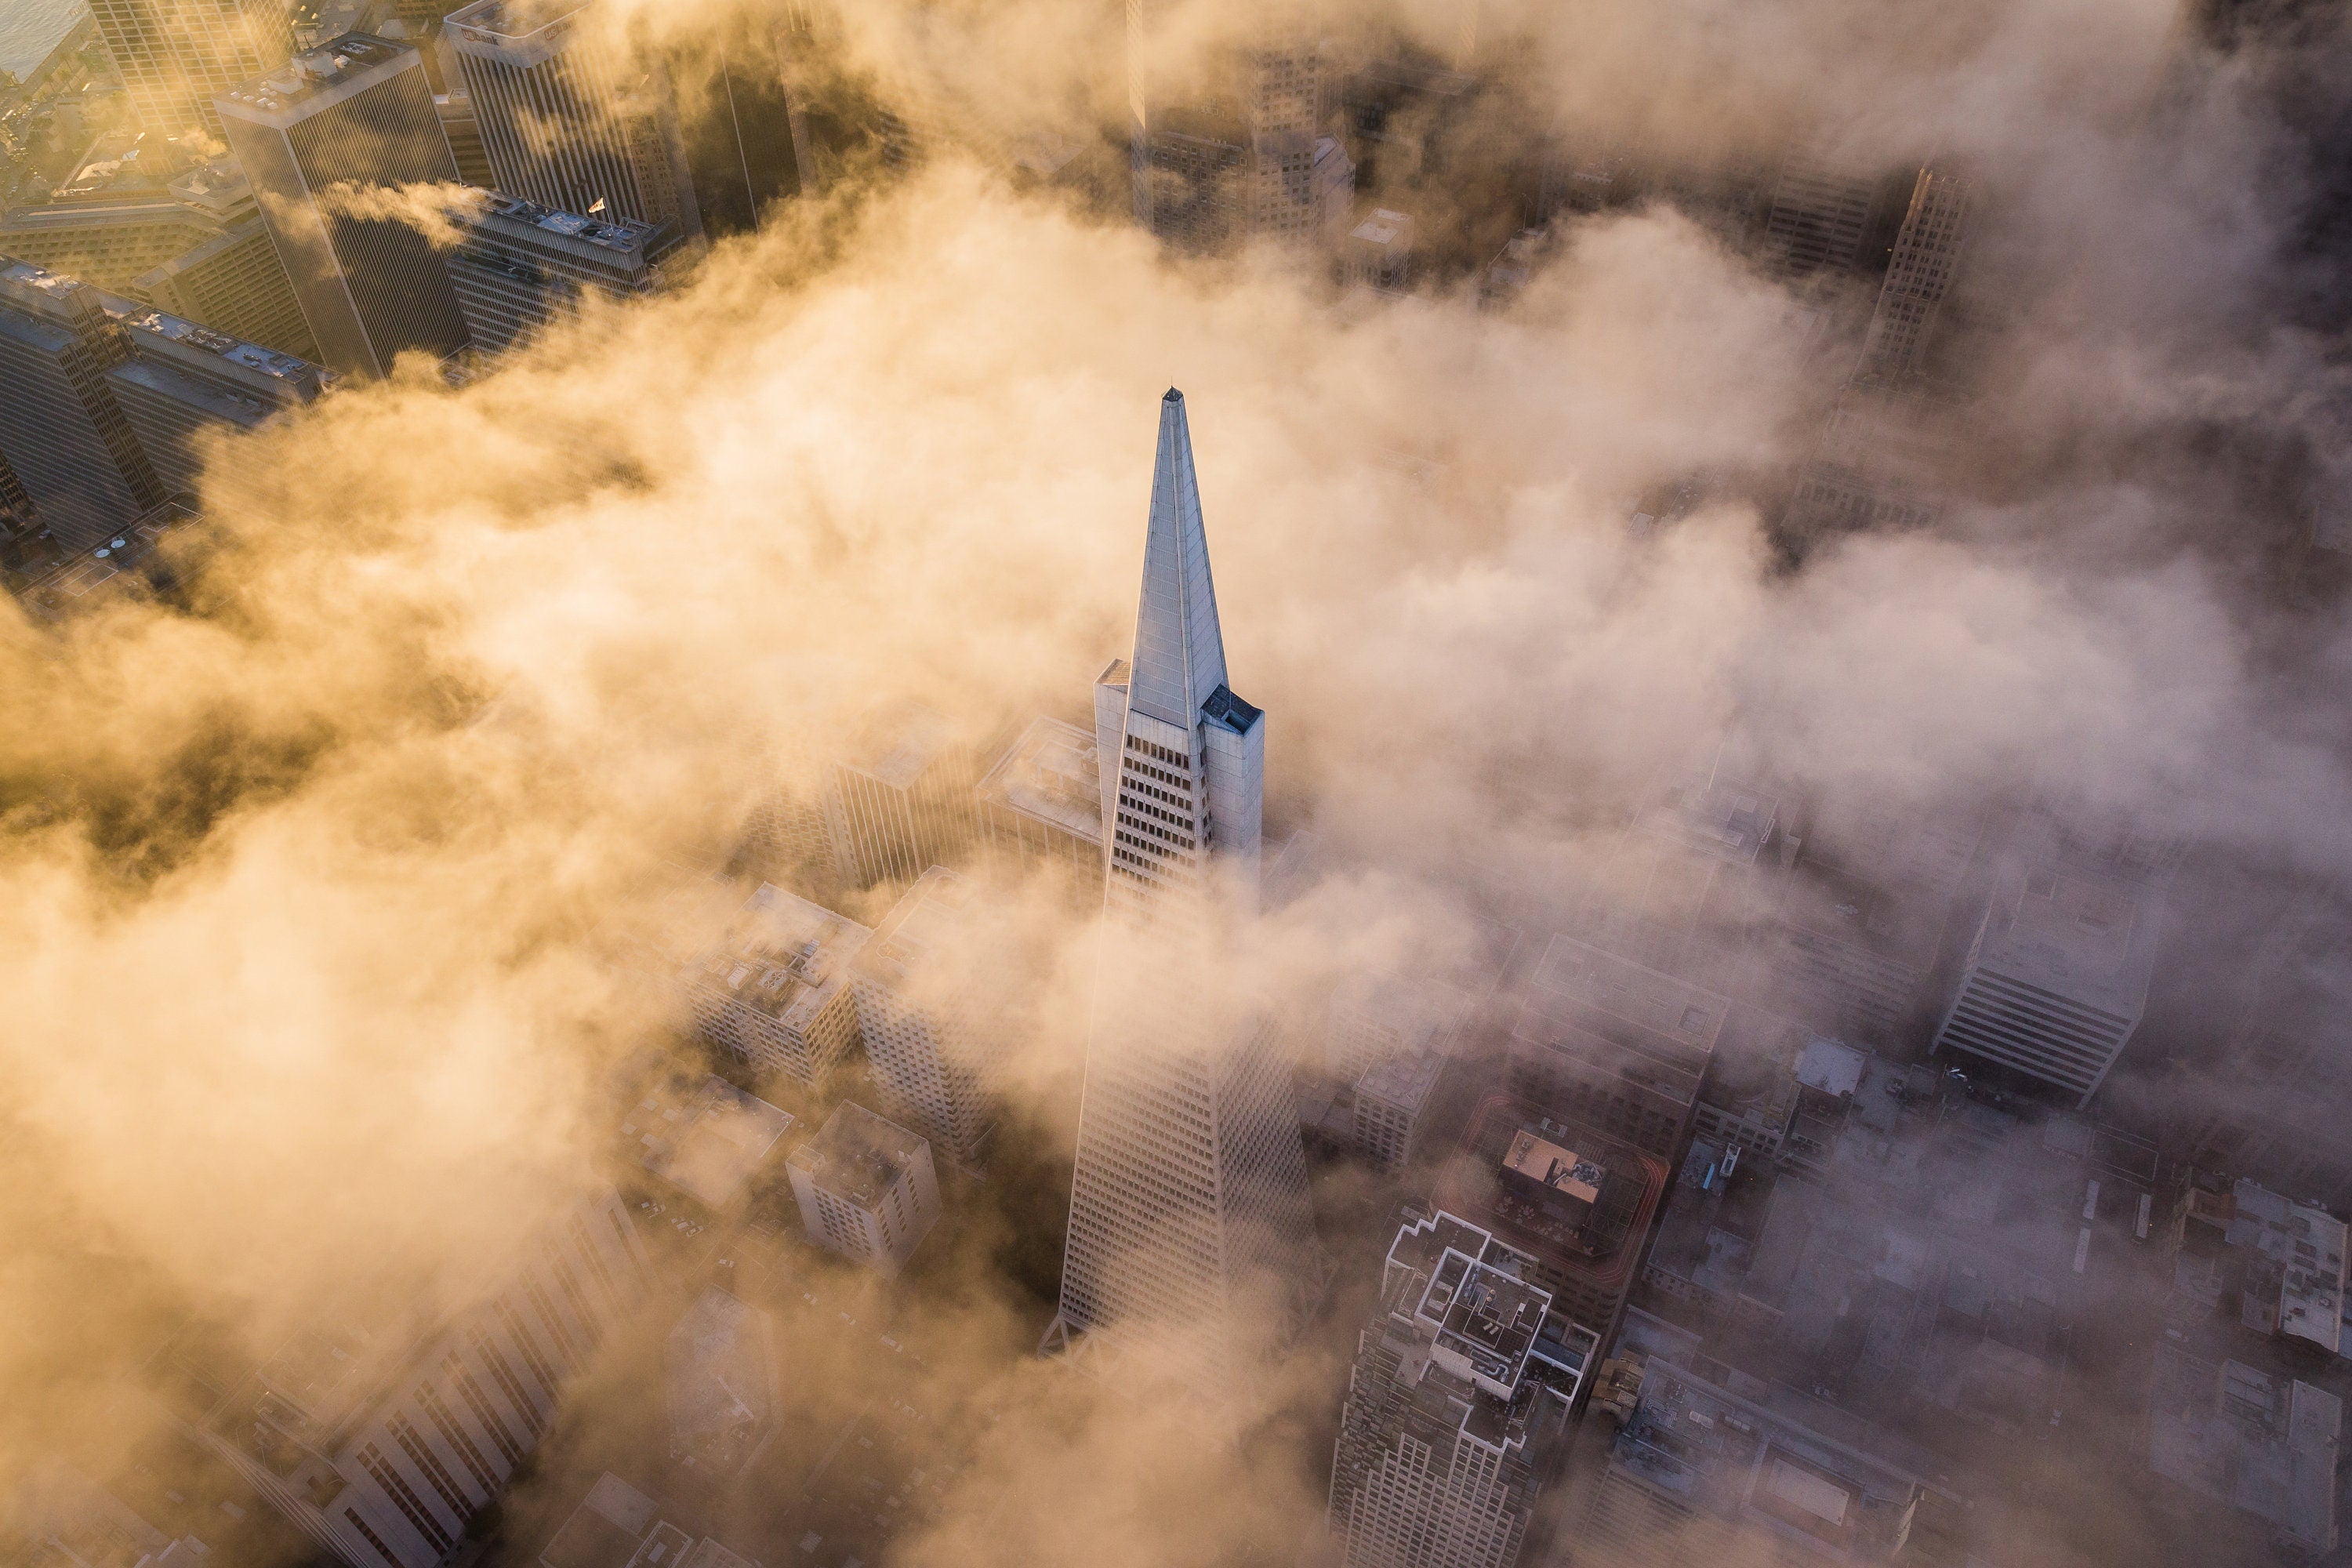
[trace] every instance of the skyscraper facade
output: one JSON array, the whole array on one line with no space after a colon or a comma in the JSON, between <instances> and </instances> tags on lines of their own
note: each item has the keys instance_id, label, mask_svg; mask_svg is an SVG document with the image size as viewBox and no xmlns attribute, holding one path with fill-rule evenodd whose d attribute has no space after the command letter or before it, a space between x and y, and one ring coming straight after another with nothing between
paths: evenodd
<instances>
[{"instance_id":1,"label":"skyscraper facade","mask_svg":"<svg viewBox=\"0 0 2352 1568\"><path fill-rule=\"evenodd\" d=\"M1255 913L1261 846L1265 719L1229 687L1183 400L1172 388L1163 398L1136 637L1115 748L1117 784L1109 803L1103 948L1089 1041L1057 1331L1141 1329L1192 1367L1213 1374L1244 1350L1243 1309L1302 1309L1321 1280L1288 1071L1269 1024L1224 991L1215 953L1221 917Z\"/></svg>"},{"instance_id":2,"label":"skyscraper facade","mask_svg":"<svg viewBox=\"0 0 2352 1568\"><path fill-rule=\"evenodd\" d=\"M1338 138L1325 132L1334 101L1325 48L1302 20L1276 14L1258 18L1246 37L1223 54L1206 83L1181 82L1159 25L1165 4L1131 0L1128 8L1130 161L1136 220L1172 246L1207 253L1253 238L1297 246L1346 230L1352 220L1354 169Z\"/></svg>"},{"instance_id":3,"label":"skyscraper facade","mask_svg":"<svg viewBox=\"0 0 2352 1568\"><path fill-rule=\"evenodd\" d=\"M197 129L217 138L224 129L214 100L238 85L274 69L287 59L294 46L284 0L92 0L90 8L105 47L122 80L139 122L156 137L179 137Z\"/></svg>"},{"instance_id":4,"label":"skyscraper facade","mask_svg":"<svg viewBox=\"0 0 2352 1568\"><path fill-rule=\"evenodd\" d=\"M974 1161L994 1122L993 1071L1014 1047L1013 986L1019 971L1004 951L1009 912L970 879L943 867L933 866L891 908L851 965L859 1030L889 1113L933 1142L950 1159Z\"/></svg>"},{"instance_id":5,"label":"skyscraper facade","mask_svg":"<svg viewBox=\"0 0 2352 1568\"><path fill-rule=\"evenodd\" d=\"M68 552L95 547L167 499L165 489L107 383L107 374L129 358L129 347L98 289L34 265L0 258L0 446L40 521Z\"/></svg>"},{"instance_id":6,"label":"skyscraper facade","mask_svg":"<svg viewBox=\"0 0 2352 1568\"><path fill-rule=\"evenodd\" d=\"M646 258L653 230L624 221L597 221L494 193L478 206L454 205L451 216L465 236L446 264L474 347L486 353L502 353L532 331L573 307L589 292L623 300L652 291L658 275Z\"/></svg>"},{"instance_id":7,"label":"skyscraper facade","mask_svg":"<svg viewBox=\"0 0 2352 1568\"><path fill-rule=\"evenodd\" d=\"M1974 189L1970 181L1948 169L1929 165L1919 172L1867 334L1858 374L1896 381L1923 373L1931 334L1958 268Z\"/></svg>"},{"instance_id":8,"label":"skyscraper facade","mask_svg":"<svg viewBox=\"0 0 2352 1568\"><path fill-rule=\"evenodd\" d=\"M404 185L457 183L457 170L440 126L421 54L405 44L348 33L326 47L294 58L282 71L246 84L218 100L225 132L256 192L265 219L323 361L341 374L372 380L387 374L397 354L415 349L444 358L467 345L467 329L443 260L414 225L369 211L369 192Z\"/></svg>"},{"instance_id":9,"label":"skyscraper facade","mask_svg":"<svg viewBox=\"0 0 2352 1568\"><path fill-rule=\"evenodd\" d=\"M549 208L665 229L667 241L700 237L702 229L674 106L662 76L632 64L590 3L478 0L447 16L444 36L457 58L497 189Z\"/></svg>"},{"instance_id":10,"label":"skyscraper facade","mask_svg":"<svg viewBox=\"0 0 2352 1568\"><path fill-rule=\"evenodd\" d=\"M551 1426L567 1381L591 1359L613 1325L645 1296L648 1274L645 1252L618 1194L608 1188L573 1205L477 1304L419 1332L408 1321L356 1314L306 1322L256 1372L239 1378L191 1424L196 1436L287 1519L350 1568L434 1568L450 1557Z\"/></svg>"},{"instance_id":11,"label":"skyscraper facade","mask_svg":"<svg viewBox=\"0 0 2352 1568\"><path fill-rule=\"evenodd\" d=\"M1479 1226L1443 1212L1402 1226L1387 1257L1380 1315L1361 1332L1335 1452L1328 1515L1349 1568L1512 1568L1526 1544L1536 1501L1563 1455L1568 1417L1599 1349L1594 1332L1554 1312L1549 1293L1527 1281L1518 1257Z\"/></svg>"},{"instance_id":12,"label":"skyscraper facade","mask_svg":"<svg viewBox=\"0 0 2352 1568\"><path fill-rule=\"evenodd\" d=\"M0 258L0 452L15 487L0 481L0 503L47 528L60 546L73 552L99 546L171 498L195 490L205 459L204 435L212 430L252 428L284 410L316 400L332 381L321 367L99 290L37 267Z\"/></svg>"}]
</instances>

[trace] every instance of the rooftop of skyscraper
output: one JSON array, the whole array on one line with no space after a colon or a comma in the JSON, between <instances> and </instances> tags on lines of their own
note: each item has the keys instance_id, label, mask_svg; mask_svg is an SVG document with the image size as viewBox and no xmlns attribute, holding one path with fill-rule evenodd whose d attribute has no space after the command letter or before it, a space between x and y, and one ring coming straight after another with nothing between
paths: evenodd
<instances>
[{"instance_id":1,"label":"rooftop of skyscraper","mask_svg":"<svg viewBox=\"0 0 2352 1568\"><path fill-rule=\"evenodd\" d=\"M457 209L453 215L460 223L471 223L494 234L509 225L539 230L628 256L641 254L657 231L654 226L619 218L595 219L546 206L501 193L489 192L478 210Z\"/></svg>"},{"instance_id":2,"label":"rooftop of skyscraper","mask_svg":"<svg viewBox=\"0 0 2352 1568\"><path fill-rule=\"evenodd\" d=\"M322 47L292 56L283 67L224 94L220 101L271 113L302 106L382 68L397 64L404 56L415 58L416 52L409 44L357 32L347 33Z\"/></svg>"},{"instance_id":3,"label":"rooftop of skyscraper","mask_svg":"<svg viewBox=\"0 0 2352 1568\"><path fill-rule=\"evenodd\" d=\"M981 799L1025 814L1097 845L1103 836L1097 740L1089 731L1042 715L1031 722L977 786Z\"/></svg>"},{"instance_id":4,"label":"rooftop of skyscraper","mask_svg":"<svg viewBox=\"0 0 2352 1568\"><path fill-rule=\"evenodd\" d=\"M882 1200L929 1145L919 1135L854 1102L845 1101L835 1109L818 1133L792 1152L787 1164L808 1174L818 1187L869 1210Z\"/></svg>"},{"instance_id":5,"label":"rooftop of skyscraper","mask_svg":"<svg viewBox=\"0 0 2352 1568\"><path fill-rule=\"evenodd\" d=\"M1390 1313L1416 1322L1430 1343L1429 1365L1454 1382L1451 1413L1461 1426L1494 1444L1524 1435L1537 1393L1548 1393L1556 1402L1554 1416L1565 1415L1590 1368L1597 1341L1591 1331L1554 1312L1550 1294L1524 1278L1526 1260L1478 1226L1443 1210L1425 1219L1409 1212L1388 1253L1382 1293Z\"/></svg>"},{"instance_id":6,"label":"rooftop of skyscraper","mask_svg":"<svg viewBox=\"0 0 2352 1568\"><path fill-rule=\"evenodd\" d=\"M1730 1006L1725 998L1679 979L1557 934L1536 968L1514 1036L1521 1043L1568 1052L1676 1102L1694 1101Z\"/></svg>"},{"instance_id":7,"label":"rooftop of skyscraper","mask_svg":"<svg viewBox=\"0 0 2352 1568\"><path fill-rule=\"evenodd\" d=\"M725 994L734 1002L795 1028L805 1026L845 984L849 963L872 933L865 927L771 884L764 884L737 910L716 942L701 947L684 966L692 981ZM693 931L679 933L692 946Z\"/></svg>"}]
</instances>

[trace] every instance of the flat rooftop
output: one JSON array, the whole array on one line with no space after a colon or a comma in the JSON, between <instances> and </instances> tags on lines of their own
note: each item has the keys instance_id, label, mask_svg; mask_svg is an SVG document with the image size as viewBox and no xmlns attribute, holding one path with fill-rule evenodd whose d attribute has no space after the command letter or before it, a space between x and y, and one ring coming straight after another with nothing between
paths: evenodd
<instances>
[{"instance_id":1,"label":"flat rooftop","mask_svg":"<svg viewBox=\"0 0 2352 1568\"><path fill-rule=\"evenodd\" d=\"M2158 933L2160 901L2157 890L2142 879L2115 874L2084 858L2062 851L2013 853L2004 861L1977 951L1979 966L2082 1003L2136 1018L2146 1003Z\"/></svg>"},{"instance_id":2,"label":"flat rooftop","mask_svg":"<svg viewBox=\"0 0 2352 1568\"><path fill-rule=\"evenodd\" d=\"M747 1192L751 1176L793 1124L793 1116L712 1074L686 1094L675 1084L661 1085L641 1098L623 1121L620 1131L627 1153L646 1168L713 1209L725 1209Z\"/></svg>"},{"instance_id":3,"label":"flat rooftop","mask_svg":"<svg viewBox=\"0 0 2352 1568\"><path fill-rule=\"evenodd\" d=\"M1780 798L1769 790L1742 782L1710 777L1668 784L1657 790L1637 813L1636 828L1740 864L1753 864L1778 825Z\"/></svg>"},{"instance_id":4,"label":"flat rooftop","mask_svg":"<svg viewBox=\"0 0 2352 1568\"><path fill-rule=\"evenodd\" d=\"M224 94L218 102L276 116L324 99L347 95L338 90L355 89L413 61L422 64L416 50L409 44L357 32L345 34L322 47L295 54L278 69Z\"/></svg>"},{"instance_id":5,"label":"flat rooftop","mask_svg":"<svg viewBox=\"0 0 2352 1568\"><path fill-rule=\"evenodd\" d=\"M909 788L954 741L953 728L944 716L919 701L907 700L889 705L864 725L845 765L897 790Z\"/></svg>"},{"instance_id":6,"label":"flat rooftop","mask_svg":"<svg viewBox=\"0 0 2352 1568\"><path fill-rule=\"evenodd\" d=\"M957 952L971 934L1003 915L997 904L974 879L944 867L933 866L919 878L893 904L854 961L854 970L895 982L905 979L930 958Z\"/></svg>"},{"instance_id":7,"label":"flat rooftop","mask_svg":"<svg viewBox=\"0 0 2352 1568\"><path fill-rule=\"evenodd\" d=\"M816 1136L793 1152L787 1163L808 1174L816 1186L868 1211L876 1207L929 1146L921 1136L852 1102L844 1102L833 1112Z\"/></svg>"},{"instance_id":8,"label":"flat rooftop","mask_svg":"<svg viewBox=\"0 0 2352 1568\"><path fill-rule=\"evenodd\" d=\"M740 1005L793 1028L803 1028L844 986L850 963L872 933L866 927L771 884L763 884L736 912L720 939L688 962L688 972L695 983L723 993Z\"/></svg>"},{"instance_id":9,"label":"flat rooftop","mask_svg":"<svg viewBox=\"0 0 2352 1568\"><path fill-rule=\"evenodd\" d=\"M1042 715L1031 723L982 780L977 792L982 802L1013 810L1098 847L1103 839L1097 744L1094 734L1075 725Z\"/></svg>"},{"instance_id":10,"label":"flat rooftop","mask_svg":"<svg viewBox=\"0 0 2352 1568\"><path fill-rule=\"evenodd\" d=\"M1726 997L1562 935L1555 935L1530 979L1526 1004L1513 1032L1515 1042L1556 1050L1602 1068L1683 1105L1695 1100L1730 1006Z\"/></svg>"},{"instance_id":11,"label":"flat rooftop","mask_svg":"<svg viewBox=\"0 0 2352 1568\"><path fill-rule=\"evenodd\" d=\"M494 236L503 225L519 226L591 245L625 256L639 256L656 231L654 226L624 219L596 219L546 206L501 193L489 192L478 214L459 212L460 220L470 219Z\"/></svg>"}]
</instances>

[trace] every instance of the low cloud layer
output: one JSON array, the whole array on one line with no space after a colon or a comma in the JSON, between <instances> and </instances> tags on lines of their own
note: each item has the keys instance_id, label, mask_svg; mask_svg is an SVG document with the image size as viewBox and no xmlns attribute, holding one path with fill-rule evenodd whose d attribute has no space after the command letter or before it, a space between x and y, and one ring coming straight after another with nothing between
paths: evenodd
<instances>
[{"instance_id":1,"label":"low cloud layer","mask_svg":"<svg viewBox=\"0 0 2352 1568\"><path fill-rule=\"evenodd\" d=\"M2162 816L2210 854L2323 880L2347 872L2348 632L2300 489L2281 500L2247 454L2283 449L2324 473L2336 370L2286 309L2304 185L2259 56L2211 57L2157 6L1975 6L1929 23L1881 5L1489 10L1485 34L1534 40L1517 93L1556 88L1564 133L1620 135L1727 169L1817 129L1823 102L1875 156L1969 155L1996 195L1982 255L1969 494L1929 531L1850 537L1790 563L1739 486L1655 527L1630 524L1644 494L1694 474L1766 473L1803 459L1838 380L1816 351L1816 310L1666 204L1576 219L1523 297L1488 312L1465 289L1345 300L1277 257L1178 265L1137 233L956 159L779 209L762 235L721 244L677 292L572 322L462 391L415 365L257 437L203 498L219 549L183 604L119 601L56 627L0 618L0 1105L14 1200L0 1217L0 1479L72 1431L101 1457L125 1436L88 1416L184 1312L235 1324L254 1346L355 1293L452 1303L589 1170L612 1065L679 1020L611 959L681 866L724 864L763 792L813 779L878 703L918 695L976 736L1037 710L1072 709L1129 636L1159 393L1186 391L1234 683L1269 713L1269 811L1326 842L1328 879L1265 934L1273 969L1302 988L1413 945L1462 946L1472 916L1507 905L1541 931L1654 780L1725 757L1819 798L1958 813L2044 794ZM990 1447L907 1562L1214 1562L1306 1527L1323 1457L1292 1421L1330 1395L1328 1345L1255 1407L1278 1459L1253 1468L1167 1408L1142 1412L1003 1353L1019 1333L994 1255L977 1251L933 1331L968 1352L950 1375L1024 1436ZM848 37L882 90L987 92L971 62L1027 57L992 102L1007 127L1110 117L1083 7L877 7ZM1056 1132L1083 1034L1069 1005L1036 1032L1036 1113ZM1083 924L1055 928L1055 997L1081 991ZM1185 1533L1203 1497L1238 1497L1214 1533ZM1439 21L1377 17L1437 45Z\"/></svg>"}]
</instances>

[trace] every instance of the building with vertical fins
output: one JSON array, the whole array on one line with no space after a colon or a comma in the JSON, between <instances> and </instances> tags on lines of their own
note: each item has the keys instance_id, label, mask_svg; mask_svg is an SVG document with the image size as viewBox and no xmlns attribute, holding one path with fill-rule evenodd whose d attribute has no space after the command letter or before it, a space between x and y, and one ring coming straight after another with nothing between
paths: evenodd
<instances>
[{"instance_id":1,"label":"building with vertical fins","mask_svg":"<svg viewBox=\"0 0 2352 1568\"><path fill-rule=\"evenodd\" d=\"M1012 912L973 879L934 865L891 908L851 963L851 984L872 1074L889 1114L930 1141L950 1160L974 1163L995 1122L997 1071L1017 1045L1017 999L1024 968L1011 947Z\"/></svg>"},{"instance_id":2,"label":"building with vertical fins","mask_svg":"<svg viewBox=\"0 0 2352 1568\"><path fill-rule=\"evenodd\" d=\"M97 547L167 501L196 490L208 454L208 432L249 429L288 410L314 401L333 384L331 375L316 364L198 325L26 263L0 258L0 466L14 480L0 479L0 505L40 523L70 553Z\"/></svg>"},{"instance_id":3,"label":"building with vertical fins","mask_svg":"<svg viewBox=\"0 0 2352 1568\"><path fill-rule=\"evenodd\" d=\"M1229 686L1184 404L1173 388L1163 397L1137 626L1117 732L1106 732L1105 775L1117 774L1108 804L1103 947L1088 1046L1059 1313L1047 1342L1068 1344L1103 1331L1150 1340L1191 1373L1212 1379L1246 1357L1244 1319L1261 1331L1307 1309L1322 1279L1288 1071L1270 1025L1226 993L1215 945L1220 916L1255 913L1260 858L1265 717ZM1097 685L1098 711L1107 714L1116 686Z\"/></svg>"},{"instance_id":4,"label":"building with vertical fins","mask_svg":"<svg viewBox=\"0 0 2352 1568\"><path fill-rule=\"evenodd\" d=\"M1397 1234L1386 1259L1380 1315L1361 1332L1336 1447L1328 1518L1349 1568L1509 1568L1520 1560L1538 1498L1564 1456L1568 1418L1600 1348L1594 1332L1552 1310L1551 1296L1528 1280L1521 1258L1478 1226L1442 1211L1430 1218L1411 1217Z\"/></svg>"},{"instance_id":5,"label":"building with vertical fins","mask_svg":"<svg viewBox=\"0 0 2352 1568\"><path fill-rule=\"evenodd\" d=\"M609 221L625 220L665 231L668 242L699 238L703 231L675 108L664 79L632 63L602 26L592 5L567 0L478 0L447 16L443 36L457 58L496 189L547 207Z\"/></svg>"},{"instance_id":6,"label":"building with vertical fins","mask_svg":"<svg viewBox=\"0 0 2352 1568\"><path fill-rule=\"evenodd\" d=\"M536 1447L556 1416L566 1382L592 1359L611 1328L645 1297L649 1275L645 1252L619 1195L608 1187L576 1202L528 1244L503 1278L464 1311L419 1323L400 1313L397 1296L302 1323L257 1369L228 1371L218 1382L189 1378L182 1416L195 1436L311 1540L351 1568L432 1568L447 1560Z\"/></svg>"},{"instance_id":7,"label":"building with vertical fins","mask_svg":"<svg viewBox=\"0 0 2352 1568\"><path fill-rule=\"evenodd\" d=\"M655 231L624 220L603 222L549 209L493 191L478 206L453 205L450 216L465 237L446 260L451 280L475 348L485 353L503 353L532 331L572 309L592 293L620 300L652 292L659 276L647 260Z\"/></svg>"},{"instance_id":8,"label":"building with vertical fins","mask_svg":"<svg viewBox=\"0 0 2352 1568\"><path fill-rule=\"evenodd\" d=\"M1894 380L1922 374L1932 331L1958 266L1973 191L1972 182L1949 170L1930 164L1919 171L1866 337L1858 375Z\"/></svg>"},{"instance_id":9,"label":"building with vertical fins","mask_svg":"<svg viewBox=\"0 0 2352 1568\"><path fill-rule=\"evenodd\" d=\"M239 84L274 69L288 58L294 45L284 0L93 0L90 8L108 53L121 78L140 124L155 136L177 138L195 129L218 137L223 128L214 100Z\"/></svg>"},{"instance_id":10,"label":"building with vertical fins","mask_svg":"<svg viewBox=\"0 0 2352 1568\"><path fill-rule=\"evenodd\" d=\"M69 552L91 549L163 502L168 495L106 380L130 356L123 333L105 308L105 295L77 279L0 257L0 447L39 521Z\"/></svg>"},{"instance_id":11,"label":"building with vertical fins","mask_svg":"<svg viewBox=\"0 0 2352 1568\"><path fill-rule=\"evenodd\" d=\"M406 185L457 183L457 170L440 124L421 54L404 44L353 33L290 60L283 70L243 85L217 100L226 134L255 191L266 224L322 360L341 374L373 380L388 374L397 354L418 350L443 359L467 345L467 332L443 259L412 223L367 211L370 192Z\"/></svg>"},{"instance_id":12,"label":"building with vertical fins","mask_svg":"<svg viewBox=\"0 0 2352 1568\"><path fill-rule=\"evenodd\" d=\"M1351 222L1355 170L1338 137L1326 132L1336 99L1325 48L1300 19L1269 16L1254 24L1253 34L1229 54L1207 95L1185 101L1172 98L1162 79L1170 75L1158 26L1165 4L1131 0L1128 7L1130 159L1137 222L1178 248L1208 253L1255 237L1294 246L1345 233Z\"/></svg>"}]
</instances>

